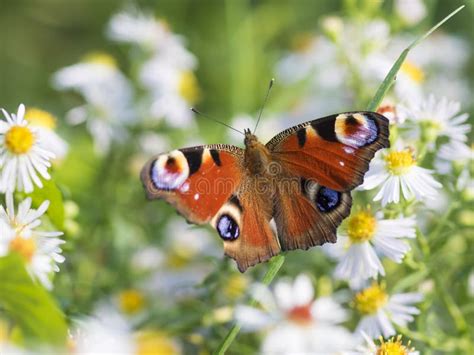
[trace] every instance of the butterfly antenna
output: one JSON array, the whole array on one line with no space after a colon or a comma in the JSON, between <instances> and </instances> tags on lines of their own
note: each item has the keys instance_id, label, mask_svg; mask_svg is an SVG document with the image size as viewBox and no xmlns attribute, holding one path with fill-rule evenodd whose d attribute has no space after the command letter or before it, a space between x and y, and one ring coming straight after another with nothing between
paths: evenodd
<instances>
[{"instance_id":1,"label":"butterfly antenna","mask_svg":"<svg viewBox=\"0 0 474 355\"><path fill-rule=\"evenodd\" d=\"M212 121L216 122L225 126L245 136L244 132L240 131L237 129L223 122L208 116L199 111L193 107L190 110L196 114L208 119Z\"/></svg>"},{"instance_id":2,"label":"butterfly antenna","mask_svg":"<svg viewBox=\"0 0 474 355\"><path fill-rule=\"evenodd\" d=\"M257 128L261 118L264 108L266 104L272 87L275 80L273 77L270 81L266 95L262 106L260 110L258 118L253 132L255 134Z\"/></svg>"}]
</instances>

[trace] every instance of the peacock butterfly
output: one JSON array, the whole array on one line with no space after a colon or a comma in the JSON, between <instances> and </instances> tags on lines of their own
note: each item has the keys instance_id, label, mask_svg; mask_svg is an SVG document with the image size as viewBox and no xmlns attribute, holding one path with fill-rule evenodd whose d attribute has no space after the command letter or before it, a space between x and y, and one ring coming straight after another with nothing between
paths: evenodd
<instances>
[{"instance_id":1,"label":"peacock butterfly","mask_svg":"<svg viewBox=\"0 0 474 355\"><path fill-rule=\"evenodd\" d=\"M249 267L269 259L283 250L304 249L336 240L336 230L343 219L349 215L352 201L351 190L361 184L370 162L377 150L389 146L389 124L387 118L378 113L361 111L336 114L297 125L278 134L264 146L250 130L245 130L244 149L232 145L215 144L179 149L153 157L142 169L141 176L148 199L163 199L172 205L191 223L199 224L210 223L217 231L224 243L224 253L235 260L242 273Z\"/></svg>"}]
</instances>

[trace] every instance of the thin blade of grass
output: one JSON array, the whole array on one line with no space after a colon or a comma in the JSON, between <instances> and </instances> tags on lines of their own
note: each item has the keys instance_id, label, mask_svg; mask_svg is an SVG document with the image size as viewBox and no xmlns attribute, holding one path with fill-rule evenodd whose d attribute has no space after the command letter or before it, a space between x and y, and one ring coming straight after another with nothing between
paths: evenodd
<instances>
[{"instance_id":1,"label":"thin blade of grass","mask_svg":"<svg viewBox=\"0 0 474 355\"><path fill-rule=\"evenodd\" d=\"M412 49L431 34L448 20L460 11L466 6L462 5L452 12L423 35L418 38L414 41L406 48L402 52L399 57L393 65L389 72L378 89L374 97L369 104L367 108L368 111L375 111L378 107L389 90L393 84L395 79L398 72L409 52Z\"/></svg>"}]
</instances>

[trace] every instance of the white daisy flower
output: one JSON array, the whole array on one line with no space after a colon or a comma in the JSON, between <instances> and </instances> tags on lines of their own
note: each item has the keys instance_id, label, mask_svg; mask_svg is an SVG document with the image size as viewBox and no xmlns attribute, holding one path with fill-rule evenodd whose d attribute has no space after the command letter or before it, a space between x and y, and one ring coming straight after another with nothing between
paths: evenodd
<instances>
[{"instance_id":1,"label":"white daisy flower","mask_svg":"<svg viewBox=\"0 0 474 355\"><path fill-rule=\"evenodd\" d=\"M56 118L48 112L37 108L28 108L24 116L26 121L28 121L31 127L35 127L41 140L44 144L45 149L52 152L58 160L62 160L66 155L68 151L68 144L55 132L56 124Z\"/></svg>"},{"instance_id":2,"label":"white daisy flower","mask_svg":"<svg viewBox=\"0 0 474 355\"><path fill-rule=\"evenodd\" d=\"M410 100L407 106L399 108L404 111L404 115L410 120L418 123L420 132L412 134L416 137L424 136L428 141L433 142L439 137L446 137L453 141L466 142L468 134L471 128L467 121L470 116L466 113L460 114L460 102L450 101L445 97L438 99L432 94L426 99L421 101L417 100ZM434 148L434 143L431 147Z\"/></svg>"},{"instance_id":3,"label":"white daisy flower","mask_svg":"<svg viewBox=\"0 0 474 355\"><path fill-rule=\"evenodd\" d=\"M437 152L434 164L436 171L440 174L449 176L457 179L454 188L459 191L461 191L468 187L472 180L471 173L474 157L474 146L467 146L464 142L456 141L451 141L443 145L442 144Z\"/></svg>"},{"instance_id":4,"label":"white daisy flower","mask_svg":"<svg viewBox=\"0 0 474 355\"><path fill-rule=\"evenodd\" d=\"M408 148L401 148L401 144L396 144L395 148L381 152L378 152L370 164L369 169L364 178L364 183L358 188L368 190L381 186L373 201L381 201L382 206L392 203L400 203L400 190L406 200L414 198L417 200L432 199L438 195L438 189L443 186L432 177L432 171L418 166L413 151Z\"/></svg>"},{"instance_id":5,"label":"white daisy flower","mask_svg":"<svg viewBox=\"0 0 474 355\"><path fill-rule=\"evenodd\" d=\"M46 211L49 205L49 201L44 201L37 210L31 208L32 199L28 198L22 201L19 205L16 214L12 193L6 193L6 209L0 204L0 224L4 224L9 226L10 232L0 238L0 257L12 252L16 252L26 261L27 269L32 276L40 281L46 288L51 289L52 284L49 278L52 272L58 272L59 268L56 264L64 262L65 258L61 255L62 251L60 245L64 243L63 239L56 238L64 233L57 231L40 231L36 229L42 224L40 218Z\"/></svg>"},{"instance_id":6,"label":"white daisy flower","mask_svg":"<svg viewBox=\"0 0 474 355\"><path fill-rule=\"evenodd\" d=\"M414 217L394 219L382 219L381 216L375 216L369 211L362 210L358 212L353 213L348 219L344 229L338 236L338 241L334 244L326 244L323 248L328 254L338 260L338 264L335 269L335 277L349 281L362 280L370 278L376 278L379 274L385 276L385 271L379 257L384 256L400 264L405 255L410 249L409 244L404 241L403 238L416 238L415 227L416 222Z\"/></svg>"},{"instance_id":7,"label":"white daisy flower","mask_svg":"<svg viewBox=\"0 0 474 355\"><path fill-rule=\"evenodd\" d=\"M166 22L155 19L153 15L142 13L138 11L132 11L134 12L125 11L114 15L109 22L106 33L109 38L115 41L128 43L137 44L149 50L155 51L159 45L165 41L166 37L170 35Z\"/></svg>"},{"instance_id":8,"label":"white daisy flower","mask_svg":"<svg viewBox=\"0 0 474 355\"><path fill-rule=\"evenodd\" d=\"M47 169L51 166L50 160L56 156L46 148L44 141L36 129L29 124L24 117L25 111L25 107L22 103L18 109L17 114L10 114L2 109L2 111L6 121L0 120L0 191L24 191L28 193L34 191L34 186L43 187L40 177L49 180L50 176Z\"/></svg>"},{"instance_id":9,"label":"white daisy flower","mask_svg":"<svg viewBox=\"0 0 474 355\"><path fill-rule=\"evenodd\" d=\"M168 124L174 127L180 127L191 124L194 115L190 108L199 98L200 93L196 78L191 69L183 69L165 62L160 55L143 65L140 75L143 84L150 92L151 102L151 113L154 118L161 119L165 119Z\"/></svg>"},{"instance_id":10,"label":"white daisy flower","mask_svg":"<svg viewBox=\"0 0 474 355\"><path fill-rule=\"evenodd\" d=\"M73 108L66 117L71 124L87 123L87 127L94 139L96 151L102 154L108 151L113 141L121 142L127 134L125 127L135 122L136 118L132 105L133 95L132 89L127 79L119 70L114 58L104 53L93 53L86 56L84 61L59 70L53 77L53 85L60 90L74 90L80 93L85 99L86 105Z\"/></svg>"},{"instance_id":11,"label":"white daisy flower","mask_svg":"<svg viewBox=\"0 0 474 355\"><path fill-rule=\"evenodd\" d=\"M275 286L273 294L266 288L259 285L255 287L254 297L264 309L247 306L238 306L235 313L237 321L241 324L244 330L251 331L269 329L261 347L261 353L335 353L339 351L348 350L354 346L354 339L351 333L339 324L346 320L347 316L346 312L331 297L322 297L316 300L314 298L314 290L310 280L306 275L299 275L294 282L279 281Z\"/></svg>"},{"instance_id":12,"label":"white daisy flower","mask_svg":"<svg viewBox=\"0 0 474 355\"><path fill-rule=\"evenodd\" d=\"M365 332L370 338L374 339L381 336L387 338L396 334L394 325L405 327L410 322L414 321L414 315L421 313L413 304L422 301L423 297L420 293L402 293L390 295L385 291L385 286L374 282L372 285L362 290L356 294L353 303L354 307L362 317L356 329L356 333Z\"/></svg>"},{"instance_id":13,"label":"white daisy flower","mask_svg":"<svg viewBox=\"0 0 474 355\"><path fill-rule=\"evenodd\" d=\"M356 351L345 352L344 355L392 355L396 354L405 355L419 355L419 352L409 345L412 343L409 340L404 346L401 335L394 336L390 338L386 341L381 337L379 339L380 344L377 344L364 332L361 333L365 341L365 344L357 347Z\"/></svg>"},{"instance_id":14,"label":"white daisy flower","mask_svg":"<svg viewBox=\"0 0 474 355\"><path fill-rule=\"evenodd\" d=\"M419 22L425 17L427 12L426 7L422 0L395 0L395 11L400 18L406 23L410 25L413 25Z\"/></svg>"},{"instance_id":15,"label":"white daisy flower","mask_svg":"<svg viewBox=\"0 0 474 355\"><path fill-rule=\"evenodd\" d=\"M76 321L76 329L73 330L70 341L72 349L72 354L81 355L114 354L130 355L149 354L181 354L182 350L180 344L167 333L157 330L143 330L136 332L133 331L133 326L123 315L110 305L106 304L102 304L96 310L93 315Z\"/></svg>"}]
</instances>

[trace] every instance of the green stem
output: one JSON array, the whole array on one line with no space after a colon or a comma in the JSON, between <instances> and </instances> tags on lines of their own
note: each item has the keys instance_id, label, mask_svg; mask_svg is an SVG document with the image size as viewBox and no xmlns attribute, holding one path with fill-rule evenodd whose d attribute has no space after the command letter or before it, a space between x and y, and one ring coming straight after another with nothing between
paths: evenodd
<instances>
[{"instance_id":1,"label":"green stem","mask_svg":"<svg viewBox=\"0 0 474 355\"><path fill-rule=\"evenodd\" d=\"M280 269L283 264L285 260L285 256L281 254L271 259L269 263L269 268L262 281L263 285L269 285L272 281ZM215 355L221 355L225 353L237 336L240 331L241 327L239 324L234 324L230 330L227 335L219 346L213 353ZM254 305L256 304L256 300L252 299L249 304Z\"/></svg>"}]
</instances>

